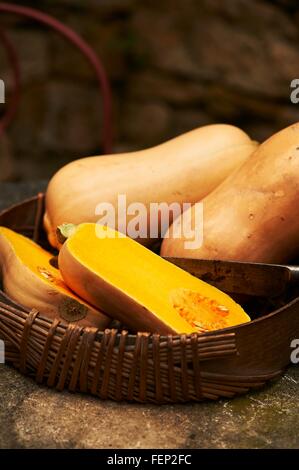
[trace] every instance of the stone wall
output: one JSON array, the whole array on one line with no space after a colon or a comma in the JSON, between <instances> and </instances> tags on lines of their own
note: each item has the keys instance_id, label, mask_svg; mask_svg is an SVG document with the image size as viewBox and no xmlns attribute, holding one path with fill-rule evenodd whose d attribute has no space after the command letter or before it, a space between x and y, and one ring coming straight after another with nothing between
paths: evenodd
<instances>
[{"instance_id":1,"label":"stone wall","mask_svg":"<svg viewBox=\"0 0 299 470\"><path fill-rule=\"evenodd\" d=\"M39 8L53 15L75 29L92 45L104 62L112 84L114 109L114 152L139 149L154 145L195 127L214 122L226 122L240 125L256 139L262 140L280 128L298 120L299 108L290 102L290 81L299 76L299 11L296 0L100 0L40 0ZM2 14L0 22L16 45L19 54L22 74L22 97L18 114L5 138L0 141L0 179L27 179L46 178L61 165L70 160L82 156L101 153L101 134L102 114L101 99L93 72L81 54L55 33L33 22ZM10 70L1 51L0 58L0 77L10 84ZM21 4L35 6L35 2L26 1Z\"/></svg>"}]
</instances>

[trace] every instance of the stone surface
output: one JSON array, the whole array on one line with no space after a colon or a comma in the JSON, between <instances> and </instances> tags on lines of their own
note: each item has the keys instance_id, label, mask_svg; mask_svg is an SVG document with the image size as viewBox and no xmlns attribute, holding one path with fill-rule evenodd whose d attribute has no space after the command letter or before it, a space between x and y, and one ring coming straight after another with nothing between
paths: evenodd
<instances>
[{"instance_id":1,"label":"stone surface","mask_svg":"<svg viewBox=\"0 0 299 470\"><path fill-rule=\"evenodd\" d=\"M145 103L141 105L137 103L133 105L129 105L126 110L126 114L128 117L124 126L124 130L127 136L133 139L137 139L139 142L143 142L143 146L150 145L154 138L158 144L163 138L168 129L171 116L168 106L165 104L157 102L152 102L148 103Z\"/></svg>"},{"instance_id":2,"label":"stone surface","mask_svg":"<svg viewBox=\"0 0 299 470\"><path fill-rule=\"evenodd\" d=\"M299 448L299 367L291 366L282 378L258 391L230 400L225 400L195 404L159 406L122 403L100 400L87 395L60 393L35 384L31 379L24 377L8 366L0 365L0 448L153 448L157 449L170 448ZM0 209L45 189L45 182L32 182L24 184L0 183Z\"/></svg>"},{"instance_id":3,"label":"stone surface","mask_svg":"<svg viewBox=\"0 0 299 470\"><path fill-rule=\"evenodd\" d=\"M27 198L31 197L35 195L39 192L45 191L47 183L46 181L27 181L22 183L18 183L0 182L0 210L7 208Z\"/></svg>"},{"instance_id":4,"label":"stone surface","mask_svg":"<svg viewBox=\"0 0 299 470\"><path fill-rule=\"evenodd\" d=\"M10 139L8 138L6 134L2 134L0 141L0 169L1 167L0 181L4 181L8 180L13 179L16 173L16 168L14 158L12 152Z\"/></svg>"},{"instance_id":5,"label":"stone surface","mask_svg":"<svg viewBox=\"0 0 299 470\"><path fill-rule=\"evenodd\" d=\"M299 13L297 0L184 0L145 0L139 3L135 0L90 0L86 2L66 0L40 0L38 7L73 28L91 45L102 60L111 82L113 98L114 152L123 149L128 151L156 145L161 142L198 126L215 122L226 122L240 126L255 139L263 140L276 131L298 120L298 105L290 103L290 83L298 74L298 61ZM88 62L79 51L60 36L34 22L2 14L0 21L16 47L20 61L22 89L19 111L8 134L11 157L11 169L1 179L20 179L47 178L61 165L80 156L102 153L102 105L96 77ZM0 48L1 78L6 81L8 104L10 100L12 72L2 48Z\"/></svg>"},{"instance_id":6,"label":"stone surface","mask_svg":"<svg viewBox=\"0 0 299 470\"><path fill-rule=\"evenodd\" d=\"M247 394L229 401L225 400L195 404L159 406L122 403L115 403L111 401L102 401L96 398L66 392L60 393L37 385L30 379L24 377L9 367L1 365L0 370L0 448L195 448L299 448L299 369L295 367L289 369L286 375L274 384L266 386L262 391Z\"/></svg>"}]
</instances>

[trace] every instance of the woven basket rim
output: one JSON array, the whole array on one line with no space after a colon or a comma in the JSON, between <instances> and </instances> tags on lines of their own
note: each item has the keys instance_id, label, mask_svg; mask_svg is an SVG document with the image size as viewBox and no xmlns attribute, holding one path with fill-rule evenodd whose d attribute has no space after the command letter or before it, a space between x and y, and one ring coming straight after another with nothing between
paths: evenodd
<instances>
[{"instance_id":1,"label":"woven basket rim","mask_svg":"<svg viewBox=\"0 0 299 470\"><path fill-rule=\"evenodd\" d=\"M209 332L177 335L163 335L140 332L134 334L127 331L107 328L103 331L97 328L84 327L49 318L35 309L26 309L0 291L0 332L9 353L8 362L24 374L33 376L38 383L44 383L60 391L64 389L92 394L103 399L155 404L197 402L207 399L230 398L262 386L268 381L278 377L290 361L290 338L299 337L299 297L266 314L261 313L260 317L242 324ZM42 224L44 208L44 194L40 193L0 211L1 224L26 234L43 245L46 240Z\"/></svg>"},{"instance_id":2,"label":"woven basket rim","mask_svg":"<svg viewBox=\"0 0 299 470\"><path fill-rule=\"evenodd\" d=\"M266 314L260 316L248 322L220 329L208 331L203 333L178 334L160 335L161 340L166 341L168 337L179 340L181 336L187 337L189 338L194 335L207 336L218 334L223 334L235 331L236 328L241 329L248 327L248 323L259 323L265 320L275 316L283 311L290 306L299 302L299 296L282 306ZM13 210L21 205L32 202L36 201L37 197L45 198L45 193L39 192L37 195L27 198L21 201L1 210L0 213L1 218L4 214ZM132 339L136 338L138 334L145 334L149 332L143 331L139 331L135 333L129 333L128 337ZM40 312L39 316L45 320L51 321L47 316ZM11 301L19 307L21 307L25 310L29 310L12 300ZM98 329L98 333L102 335L104 330ZM149 333L149 337L158 334L156 333ZM254 264L260 265L264 263L251 263ZM110 328L106 328L105 331L110 331ZM120 336L121 332L117 334Z\"/></svg>"}]
</instances>

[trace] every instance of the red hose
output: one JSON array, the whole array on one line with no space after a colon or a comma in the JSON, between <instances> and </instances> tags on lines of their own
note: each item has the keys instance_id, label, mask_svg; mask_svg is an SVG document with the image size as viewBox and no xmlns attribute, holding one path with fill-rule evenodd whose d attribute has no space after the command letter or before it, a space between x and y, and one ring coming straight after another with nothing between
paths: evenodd
<instances>
[{"instance_id":1,"label":"red hose","mask_svg":"<svg viewBox=\"0 0 299 470\"><path fill-rule=\"evenodd\" d=\"M67 39L79 49L87 59L93 68L97 77L102 95L103 95L103 110L104 114L103 133L103 145L105 153L111 153L112 149L112 104L110 84L104 68L100 60L95 52L84 39L71 29L53 17L40 11L27 7L0 2L0 12L16 14L28 18L33 19L54 29ZM4 120L4 126L8 126L7 125ZM3 129L3 120L1 125ZM14 61L14 65L18 62ZM10 117L8 123L11 119Z\"/></svg>"}]
</instances>

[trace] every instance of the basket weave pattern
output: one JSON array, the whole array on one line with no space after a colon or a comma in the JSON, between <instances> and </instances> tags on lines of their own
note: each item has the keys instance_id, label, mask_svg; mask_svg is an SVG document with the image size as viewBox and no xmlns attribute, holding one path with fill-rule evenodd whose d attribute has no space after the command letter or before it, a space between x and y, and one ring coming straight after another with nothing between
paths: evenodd
<instances>
[{"instance_id":1,"label":"basket weave pattern","mask_svg":"<svg viewBox=\"0 0 299 470\"><path fill-rule=\"evenodd\" d=\"M0 338L5 341L6 360L23 373L32 376L39 383L44 383L60 391L64 389L92 394L103 399L124 400L162 404L228 397L244 393L252 388L260 387L268 380L279 375L288 362L288 353L282 352L274 367L270 360L263 366L258 367L259 355L254 360L250 357L250 339L257 335L257 329L253 321L245 328L236 327L203 334L172 336L161 336L157 334L139 333L135 335L113 329L102 332L94 328L82 327L49 319L34 309L30 311L8 298L4 292L0 290ZM44 237L41 227L43 208L43 194L16 206L0 215L0 223L44 244ZM264 346L271 356L271 343L266 341ZM299 334L299 323L297 319L296 327ZM282 346L287 339L280 340ZM262 350L260 358L266 354ZM290 337L291 330L285 334ZM248 337L249 341L242 341Z\"/></svg>"}]
</instances>

